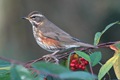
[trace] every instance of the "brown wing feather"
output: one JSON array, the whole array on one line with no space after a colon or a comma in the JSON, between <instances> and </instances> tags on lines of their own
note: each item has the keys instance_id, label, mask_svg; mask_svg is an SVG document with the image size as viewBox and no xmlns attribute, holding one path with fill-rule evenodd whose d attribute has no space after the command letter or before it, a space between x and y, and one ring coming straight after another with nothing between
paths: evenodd
<instances>
[{"instance_id":1,"label":"brown wing feather","mask_svg":"<svg viewBox=\"0 0 120 80\"><path fill-rule=\"evenodd\" d=\"M67 42L65 43L70 42L72 41L73 42L74 41L70 35L66 32L61 29L51 22L47 20L45 20L43 25L40 27L39 28L44 36L57 40L64 42ZM47 21L47 22L46 23L46 21Z\"/></svg>"},{"instance_id":2,"label":"brown wing feather","mask_svg":"<svg viewBox=\"0 0 120 80\"><path fill-rule=\"evenodd\" d=\"M66 32L61 29L51 22L47 20L49 22L44 22L44 25L40 27L40 29L44 36L52 39L57 40L61 43L65 44L66 45L70 45L83 46L88 47L86 46L91 47L92 47L92 45L86 44L79 41L78 39L74 38L71 36ZM43 28L42 29L42 27L43 27Z\"/></svg>"}]
</instances>

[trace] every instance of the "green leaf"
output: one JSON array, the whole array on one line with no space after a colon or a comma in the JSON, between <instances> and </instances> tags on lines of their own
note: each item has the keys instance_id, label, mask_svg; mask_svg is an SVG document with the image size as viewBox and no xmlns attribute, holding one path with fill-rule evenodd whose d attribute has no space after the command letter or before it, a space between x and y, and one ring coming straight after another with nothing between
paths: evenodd
<instances>
[{"instance_id":1,"label":"green leaf","mask_svg":"<svg viewBox=\"0 0 120 80\"><path fill-rule=\"evenodd\" d=\"M68 72L60 74L59 77L62 79L75 80L95 80L96 78L96 76L94 76L91 74L87 72L81 71L77 72Z\"/></svg>"},{"instance_id":2,"label":"green leaf","mask_svg":"<svg viewBox=\"0 0 120 80\"><path fill-rule=\"evenodd\" d=\"M88 55L84 52L79 51L75 51L75 53L82 57L90 63L91 63L90 56Z\"/></svg>"},{"instance_id":3,"label":"green leaf","mask_svg":"<svg viewBox=\"0 0 120 80\"><path fill-rule=\"evenodd\" d=\"M9 70L0 70L0 80L11 80L10 74Z\"/></svg>"},{"instance_id":4,"label":"green leaf","mask_svg":"<svg viewBox=\"0 0 120 80\"><path fill-rule=\"evenodd\" d=\"M60 65L47 62L48 63L44 62L36 62L38 63L34 63L32 66L36 69L42 72L44 72L48 74L58 74L66 72L68 72L70 71L66 68Z\"/></svg>"},{"instance_id":5,"label":"green leaf","mask_svg":"<svg viewBox=\"0 0 120 80\"><path fill-rule=\"evenodd\" d=\"M51 80L57 80L55 79L60 80L66 79L65 80L67 79L70 80L78 80L83 79L81 80L85 79L83 80L90 80L88 79L92 80L96 78L96 77L90 74L91 73L83 72L74 72L70 71L64 67L60 65L51 63L42 62L39 62L35 63L31 66L34 66L32 67L40 71L41 74L39 75L43 75L48 76L50 77L46 77ZM59 78L54 77L56 76ZM51 78L50 76L51 74Z\"/></svg>"},{"instance_id":6,"label":"green leaf","mask_svg":"<svg viewBox=\"0 0 120 80\"><path fill-rule=\"evenodd\" d=\"M51 76L47 76L46 79L47 80L64 80L57 77L56 78ZM41 79L40 78L40 80L41 80Z\"/></svg>"},{"instance_id":7,"label":"green leaf","mask_svg":"<svg viewBox=\"0 0 120 80\"><path fill-rule=\"evenodd\" d=\"M18 66L13 66L11 70L11 76L12 80L34 80L34 78L28 70L24 67L20 65L16 65Z\"/></svg>"},{"instance_id":8,"label":"green leaf","mask_svg":"<svg viewBox=\"0 0 120 80\"><path fill-rule=\"evenodd\" d=\"M118 54L118 57L114 65L113 65L116 76L118 80L120 79L120 41L117 41L115 44L111 45L110 46L111 49L114 50L116 55Z\"/></svg>"},{"instance_id":9,"label":"green leaf","mask_svg":"<svg viewBox=\"0 0 120 80\"><path fill-rule=\"evenodd\" d=\"M15 67L17 68L16 69L20 76L22 80L33 80L34 78L33 79L34 75L33 77L32 75L29 71L29 70L24 67L20 65L19 65Z\"/></svg>"},{"instance_id":10,"label":"green leaf","mask_svg":"<svg viewBox=\"0 0 120 80\"><path fill-rule=\"evenodd\" d=\"M70 66L70 61L71 55L74 53L70 53L68 57L67 64L67 68L69 69L70 68L69 64Z\"/></svg>"},{"instance_id":11,"label":"green leaf","mask_svg":"<svg viewBox=\"0 0 120 80\"><path fill-rule=\"evenodd\" d=\"M34 77L36 78L32 80L46 80L42 77L38 76L36 77Z\"/></svg>"},{"instance_id":12,"label":"green leaf","mask_svg":"<svg viewBox=\"0 0 120 80\"><path fill-rule=\"evenodd\" d=\"M97 45L99 43L100 39L100 38L102 34L101 32L97 32L95 35L94 41L94 45Z\"/></svg>"},{"instance_id":13,"label":"green leaf","mask_svg":"<svg viewBox=\"0 0 120 80\"><path fill-rule=\"evenodd\" d=\"M111 58L101 67L99 72L98 75L98 80L101 80L103 77L111 68L115 63L116 61L119 57L119 56L120 55L116 54Z\"/></svg>"},{"instance_id":14,"label":"green leaf","mask_svg":"<svg viewBox=\"0 0 120 80\"><path fill-rule=\"evenodd\" d=\"M95 35L94 41L94 45L97 45L99 42L102 35L111 27L116 24L120 24L119 21L115 21L117 22L112 23L107 26L106 27L102 32L97 32Z\"/></svg>"},{"instance_id":15,"label":"green leaf","mask_svg":"<svg viewBox=\"0 0 120 80\"><path fill-rule=\"evenodd\" d=\"M14 65L11 69L11 80L21 80L21 79L17 71L15 66Z\"/></svg>"},{"instance_id":16,"label":"green leaf","mask_svg":"<svg viewBox=\"0 0 120 80\"><path fill-rule=\"evenodd\" d=\"M46 80L42 77L37 77L39 76L35 77L35 79L33 80Z\"/></svg>"},{"instance_id":17,"label":"green leaf","mask_svg":"<svg viewBox=\"0 0 120 80\"><path fill-rule=\"evenodd\" d=\"M6 67L11 65L11 63L3 60L0 60L0 67Z\"/></svg>"},{"instance_id":18,"label":"green leaf","mask_svg":"<svg viewBox=\"0 0 120 80\"><path fill-rule=\"evenodd\" d=\"M11 68L11 64L9 62L2 60L0 60L0 80L11 80L10 73L10 71L9 71Z\"/></svg>"},{"instance_id":19,"label":"green leaf","mask_svg":"<svg viewBox=\"0 0 120 80\"><path fill-rule=\"evenodd\" d=\"M92 65L92 66L96 66L94 65L98 64L102 57L101 54L101 52L95 52L91 54L90 57Z\"/></svg>"}]
</instances>

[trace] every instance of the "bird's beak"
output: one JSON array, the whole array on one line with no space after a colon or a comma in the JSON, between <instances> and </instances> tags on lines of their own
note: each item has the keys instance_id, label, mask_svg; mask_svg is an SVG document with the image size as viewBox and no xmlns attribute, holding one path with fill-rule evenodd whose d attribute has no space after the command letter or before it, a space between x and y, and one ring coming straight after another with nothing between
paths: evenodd
<instances>
[{"instance_id":1,"label":"bird's beak","mask_svg":"<svg viewBox=\"0 0 120 80\"><path fill-rule=\"evenodd\" d=\"M30 20L29 19L28 17L22 17L22 19Z\"/></svg>"}]
</instances>

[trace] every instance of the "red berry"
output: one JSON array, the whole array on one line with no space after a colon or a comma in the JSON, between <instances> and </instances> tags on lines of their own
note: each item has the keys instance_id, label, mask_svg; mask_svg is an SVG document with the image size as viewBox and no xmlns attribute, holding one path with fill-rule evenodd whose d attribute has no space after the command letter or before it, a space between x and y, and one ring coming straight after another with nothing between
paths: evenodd
<instances>
[{"instance_id":1,"label":"red berry","mask_svg":"<svg viewBox=\"0 0 120 80\"><path fill-rule=\"evenodd\" d=\"M79 68L79 64L76 64L75 67L76 68L78 69Z\"/></svg>"},{"instance_id":2,"label":"red berry","mask_svg":"<svg viewBox=\"0 0 120 80\"><path fill-rule=\"evenodd\" d=\"M80 64L83 66L85 66L85 63L83 62Z\"/></svg>"},{"instance_id":3,"label":"red berry","mask_svg":"<svg viewBox=\"0 0 120 80\"><path fill-rule=\"evenodd\" d=\"M80 65L79 63L79 69L83 68L82 67L81 63Z\"/></svg>"},{"instance_id":4,"label":"red berry","mask_svg":"<svg viewBox=\"0 0 120 80\"><path fill-rule=\"evenodd\" d=\"M84 70L85 70L85 66L82 66L81 69Z\"/></svg>"},{"instance_id":5,"label":"red berry","mask_svg":"<svg viewBox=\"0 0 120 80\"><path fill-rule=\"evenodd\" d=\"M76 65L74 63L70 63L70 66L73 67Z\"/></svg>"},{"instance_id":6,"label":"red berry","mask_svg":"<svg viewBox=\"0 0 120 80\"><path fill-rule=\"evenodd\" d=\"M88 61L84 61L85 65L88 65L90 63Z\"/></svg>"},{"instance_id":7,"label":"red berry","mask_svg":"<svg viewBox=\"0 0 120 80\"><path fill-rule=\"evenodd\" d=\"M71 63L75 63L79 61L77 59L73 59L71 62Z\"/></svg>"},{"instance_id":8,"label":"red berry","mask_svg":"<svg viewBox=\"0 0 120 80\"><path fill-rule=\"evenodd\" d=\"M85 59L83 58L79 58L80 61L85 61Z\"/></svg>"},{"instance_id":9,"label":"red berry","mask_svg":"<svg viewBox=\"0 0 120 80\"><path fill-rule=\"evenodd\" d=\"M70 67L71 70L75 71L77 69L74 67Z\"/></svg>"}]
</instances>

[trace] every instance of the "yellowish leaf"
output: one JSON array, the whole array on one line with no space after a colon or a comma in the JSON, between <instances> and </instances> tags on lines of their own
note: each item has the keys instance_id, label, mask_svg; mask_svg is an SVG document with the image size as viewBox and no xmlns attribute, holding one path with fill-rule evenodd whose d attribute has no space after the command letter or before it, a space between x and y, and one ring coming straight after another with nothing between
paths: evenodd
<instances>
[{"instance_id":1,"label":"yellowish leaf","mask_svg":"<svg viewBox=\"0 0 120 80\"><path fill-rule=\"evenodd\" d=\"M0 67L0 70L10 70L11 67Z\"/></svg>"},{"instance_id":2,"label":"yellowish leaf","mask_svg":"<svg viewBox=\"0 0 120 80\"><path fill-rule=\"evenodd\" d=\"M120 54L119 52L119 56L114 65L113 65L116 76L118 80L120 80Z\"/></svg>"},{"instance_id":3,"label":"yellowish leaf","mask_svg":"<svg viewBox=\"0 0 120 80\"><path fill-rule=\"evenodd\" d=\"M101 80L105 75L111 68L115 63L119 56L119 54L116 54L106 62L100 69L98 75L98 80Z\"/></svg>"},{"instance_id":4,"label":"yellowish leaf","mask_svg":"<svg viewBox=\"0 0 120 80\"><path fill-rule=\"evenodd\" d=\"M120 41L116 42L115 44L111 45L110 46L111 49L115 51L115 56L117 53L118 57L117 59L116 57L116 61L113 66L116 76L118 80L120 79Z\"/></svg>"}]
</instances>

